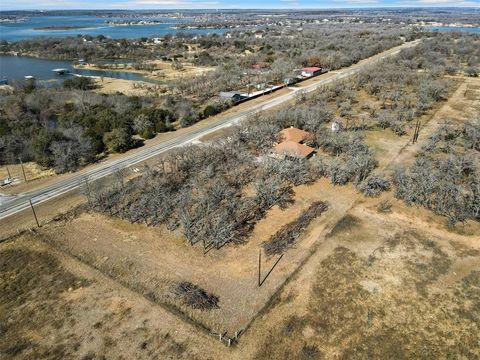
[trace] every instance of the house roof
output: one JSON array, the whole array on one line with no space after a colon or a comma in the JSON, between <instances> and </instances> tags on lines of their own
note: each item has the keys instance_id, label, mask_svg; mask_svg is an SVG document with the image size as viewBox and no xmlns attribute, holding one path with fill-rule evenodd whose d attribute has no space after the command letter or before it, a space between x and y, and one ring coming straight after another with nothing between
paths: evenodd
<instances>
[{"instance_id":1,"label":"house roof","mask_svg":"<svg viewBox=\"0 0 480 360\"><path fill-rule=\"evenodd\" d=\"M310 134L307 132L303 130L296 128L291 127L293 128L288 128L284 129L280 132L280 136L283 142L284 141L291 141L299 143L305 140Z\"/></svg>"},{"instance_id":2,"label":"house roof","mask_svg":"<svg viewBox=\"0 0 480 360\"><path fill-rule=\"evenodd\" d=\"M321 71L321 68L317 67L306 67L302 69L304 70L302 71L312 72Z\"/></svg>"},{"instance_id":3,"label":"house roof","mask_svg":"<svg viewBox=\"0 0 480 360\"><path fill-rule=\"evenodd\" d=\"M220 97L225 98L241 97L244 95L238 92L233 92L233 91L231 92L220 92L219 95Z\"/></svg>"},{"instance_id":4,"label":"house roof","mask_svg":"<svg viewBox=\"0 0 480 360\"><path fill-rule=\"evenodd\" d=\"M274 151L279 154L289 156L300 158L302 159L307 157L315 151L314 149L308 146L298 143L294 141L284 141L274 146Z\"/></svg>"}]
</instances>

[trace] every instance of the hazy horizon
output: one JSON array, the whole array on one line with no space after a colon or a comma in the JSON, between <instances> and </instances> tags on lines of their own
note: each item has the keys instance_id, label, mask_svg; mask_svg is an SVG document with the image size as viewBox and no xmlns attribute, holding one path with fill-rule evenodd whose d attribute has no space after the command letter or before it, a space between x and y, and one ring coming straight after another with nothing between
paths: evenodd
<instances>
[{"instance_id":1,"label":"hazy horizon","mask_svg":"<svg viewBox=\"0 0 480 360\"><path fill-rule=\"evenodd\" d=\"M211 0L144 0L124 1L120 0L104 1L100 5L96 2L91 0L83 1L45 1L40 6L38 1L30 0L15 1L7 0L0 3L0 11L35 11L84 10L109 11L113 10L144 11L150 10L154 11L165 10L171 11L176 10L292 10L311 10L360 9L429 8L437 8L480 9L480 1L422 0L335 0L331 2L324 1L318 2L307 0L269 0L262 2L263 6L258 6L256 1L246 0L240 6L236 1Z\"/></svg>"}]
</instances>

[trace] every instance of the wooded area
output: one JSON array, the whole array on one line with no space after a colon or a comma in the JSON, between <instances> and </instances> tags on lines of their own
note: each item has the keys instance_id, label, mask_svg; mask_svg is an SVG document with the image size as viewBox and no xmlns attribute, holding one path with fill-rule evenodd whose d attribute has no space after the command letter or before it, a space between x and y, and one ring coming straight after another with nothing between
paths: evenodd
<instances>
[{"instance_id":1,"label":"wooded area","mask_svg":"<svg viewBox=\"0 0 480 360\"><path fill-rule=\"evenodd\" d=\"M438 214L446 216L451 226L459 221L472 220L480 220L480 170L479 166L480 150L480 123L478 119L465 123L463 127L450 125L447 121L437 132L430 136L428 142L422 148L423 152L418 156L414 165L407 167L399 167L392 176L396 189L396 196L409 204L419 204Z\"/></svg>"},{"instance_id":2,"label":"wooded area","mask_svg":"<svg viewBox=\"0 0 480 360\"><path fill-rule=\"evenodd\" d=\"M256 85L279 84L301 66L320 66L334 69L346 66L418 36L410 30L358 24L314 27L302 31L286 30L280 28L264 29L262 38L258 38L250 31L233 31L231 38L215 34L195 37L186 34L166 35L160 44L155 44L150 39L128 40L109 39L102 36L55 39L36 39L13 43L1 42L0 49L3 53L18 52L47 58L96 60L125 58L135 59L135 67L149 67L148 61L160 58L173 61L172 65L187 62L199 65L217 65L216 71L169 83L170 93L139 97L130 97L120 94L106 95L93 92L94 84L88 78L77 78L65 81L62 87L42 87L31 81L14 83L13 90L0 92L0 157L5 164L32 160L44 167L54 168L58 173L73 171L97 159L107 152L123 152L142 143L131 136L136 134L147 140L157 133L191 125L206 117L214 115L230 107L233 103L217 98L218 92L246 87L253 92ZM252 64L261 64L261 70L252 69ZM363 47L357 46L359 40Z\"/></svg>"},{"instance_id":3,"label":"wooded area","mask_svg":"<svg viewBox=\"0 0 480 360\"><path fill-rule=\"evenodd\" d=\"M390 180L382 174L370 175L377 165L375 155L364 142L361 130L390 128L399 136L403 136L416 117L427 112L435 103L445 99L452 83L443 78L449 67L457 66L455 71L460 71L470 64L478 64L478 38L468 42L461 38L449 40L439 38L426 41L418 49L403 51L397 60L387 60L376 66L376 71L366 70L351 80L331 85L309 96L300 96L294 106L283 107L273 112L263 113L233 128L223 139L206 144L185 147L168 154L155 169L146 169L143 175L125 183L121 177L112 187L103 186L99 183L89 189L88 195L92 208L136 222L143 222L149 225L165 224L170 230L179 229L191 245L202 243L205 249L218 248L227 243L243 241L258 220L274 205L284 207L291 203L295 186L312 182L321 177L328 177L333 185L343 185L351 181L369 196L376 196L382 191L390 189ZM425 203L436 196L446 197L444 208L439 208L439 212L446 215L445 206L455 205L468 210L456 215L455 219L478 218L478 180L478 173L471 161L459 160L452 164L452 176L447 176L441 181L447 186L457 181L455 174L464 176L473 196L466 195L460 203L454 195L462 192L459 187L456 193L445 191L443 186L433 186L426 192L437 195L414 196L415 192L427 190L414 181L429 181L434 184L435 171L446 166L439 163L423 170L429 172L429 177L411 175L408 181L399 181L409 175L399 170L394 178L397 196L411 202ZM279 131L292 126L314 133L311 145L320 149L318 155L308 161L283 160L273 159L268 156L272 146L277 142ZM353 108L364 108L367 116L360 122L354 118ZM468 127L476 130L468 135L469 143L477 143L478 125L471 123ZM330 125L335 118L345 124L341 131L331 132ZM376 100L366 104L357 95L363 90ZM458 162L469 165L465 173L456 172ZM434 62L428 61L426 53L436 57Z\"/></svg>"}]
</instances>

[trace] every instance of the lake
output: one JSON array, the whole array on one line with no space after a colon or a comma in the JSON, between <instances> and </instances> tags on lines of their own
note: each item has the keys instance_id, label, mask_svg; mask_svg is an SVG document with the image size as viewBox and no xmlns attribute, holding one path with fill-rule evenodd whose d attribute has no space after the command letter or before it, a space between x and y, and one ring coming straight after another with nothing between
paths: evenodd
<instances>
[{"instance_id":1,"label":"lake","mask_svg":"<svg viewBox=\"0 0 480 360\"><path fill-rule=\"evenodd\" d=\"M456 31L463 32L480 33L480 28L476 27L457 27L439 26L429 26L425 27L429 30L434 31Z\"/></svg>"},{"instance_id":2,"label":"lake","mask_svg":"<svg viewBox=\"0 0 480 360\"><path fill-rule=\"evenodd\" d=\"M64 61L41 59L23 56L18 56L0 55L0 78L6 78L9 80L21 80L28 75L34 76L38 81L53 80L61 81L66 78L72 77L72 75L56 75L51 69L62 68L68 69L72 73L89 76L111 77L128 80L154 82L153 80L148 79L137 73L133 72L129 72L102 70L97 70L75 69L70 61Z\"/></svg>"},{"instance_id":3,"label":"lake","mask_svg":"<svg viewBox=\"0 0 480 360\"><path fill-rule=\"evenodd\" d=\"M75 36L79 34L95 36L102 35L112 38L129 38L152 37L160 37L168 33L174 34L180 32L200 34L217 33L224 33L229 29L173 29L176 25L191 21L190 19L180 19L156 17L154 18L128 18L104 17L84 15L85 16L33 16L28 18L24 21L15 23L0 23L0 40L13 41L27 40L38 37L60 37ZM163 23L148 25L135 25L119 26L109 25L104 22L109 21L127 21L130 20L151 20L160 21ZM76 27L86 27L79 29L55 30L36 30L33 28L49 27L59 27L63 26Z\"/></svg>"}]
</instances>

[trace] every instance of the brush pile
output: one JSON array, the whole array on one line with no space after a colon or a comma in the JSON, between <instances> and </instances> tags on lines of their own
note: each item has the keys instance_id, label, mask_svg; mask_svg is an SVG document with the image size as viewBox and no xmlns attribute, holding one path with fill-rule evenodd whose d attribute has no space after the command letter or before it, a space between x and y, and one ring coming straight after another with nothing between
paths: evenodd
<instances>
[{"instance_id":1,"label":"brush pile","mask_svg":"<svg viewBox=\"0 0 480 360\"><path fill-rule=\"evenodd\" d=\"M295 220L292 222L283 226L280 230L270 237L270 239L262 244L265 251L268 256L276 255L280 255L293 245L312 221L323 213L328 209L328 203L321 201L319 201L314 203Z\"/></svg>"},{"instance_id":2,"label":"brush pile","mask_svg":"<svg viewBox=\"0 0 480 360\"><path fill-rule=\"evenodd\" d=\"M177 283L174 287L173 291L177 298L181 299L184 303L186 305L194 309L205 310L210 310L215 309L220 307L218 305L219 299L217 296L208 293L203 289L189 282L184 281L184 282Z\"/></svg>"}]
</instances>

